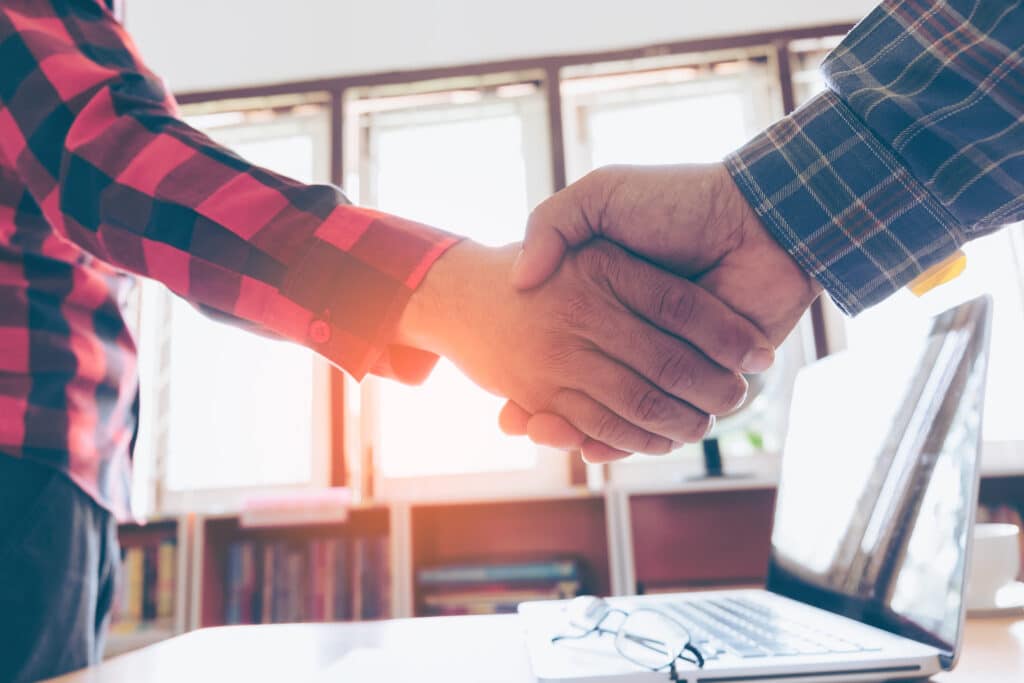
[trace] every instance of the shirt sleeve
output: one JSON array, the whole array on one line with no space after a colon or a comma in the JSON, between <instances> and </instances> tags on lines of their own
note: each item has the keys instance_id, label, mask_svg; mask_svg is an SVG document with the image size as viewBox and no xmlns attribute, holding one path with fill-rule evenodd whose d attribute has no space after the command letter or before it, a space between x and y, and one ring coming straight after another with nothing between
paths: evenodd
<instances>
[{"instance_id":1,"label":"shirt sleeve","mask_svg":"<svg viewBox=\"0 0 1024 683\"><path fill-rule=\"evenodd\" d=\"M822 66L828 89L727 157L725 162L738 186L774 237L830 294L840 308L851 316L882 300L971 239L1024 217L1024 56L1024 8L1008 0L887 0L856 26Z\"/></svg>"},{"instance_id":2,"label":"shirt sleeve","mask_svg":"<svg viewBox=\"0 0 1024 683\"><path fill-rule=\"evenodd\" d=\"M143 66L132 41L101 3L91 0L17 0L0 4L0 153L17 171L57 238L71 241L96 258L125 270L158 280L178 294L214 315L242 321L248 327L307 345L360 380L370 370L415 382L427 375L436 359L432 354L388 345L406 302L433 263L457 238L413 222L350 204L338 188L325 185L305 185L250 164L179 120L175 102L160 80Z\"/></svg>"}]
</instances>

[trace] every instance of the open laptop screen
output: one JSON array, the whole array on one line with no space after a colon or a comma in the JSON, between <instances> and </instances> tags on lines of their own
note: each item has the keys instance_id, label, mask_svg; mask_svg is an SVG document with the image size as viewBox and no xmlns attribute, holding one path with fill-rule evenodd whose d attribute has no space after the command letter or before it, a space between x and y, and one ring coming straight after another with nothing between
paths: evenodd
<instances>
[{"instance_id":1,"label":"open laptop screen","mask_svg":"<svg viewBox=\"0 0 1024 683\"><path fill-rule=\"evenodd\" d=\"M977 496L977 476L991 301L983 296L939 315L916 339L887 340L887 354L838 354L805 369L797 379L784 455L772 542L768 589L937 647L952 661L961 630L969 532Z\"/></svg>"}]
</instances>

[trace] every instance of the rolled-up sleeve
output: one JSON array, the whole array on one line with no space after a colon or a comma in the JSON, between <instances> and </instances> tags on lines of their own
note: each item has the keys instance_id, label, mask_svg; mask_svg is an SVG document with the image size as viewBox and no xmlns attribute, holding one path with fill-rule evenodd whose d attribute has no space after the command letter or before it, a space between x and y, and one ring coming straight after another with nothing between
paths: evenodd
<instances>
[{"instance_id":1,"label":"rolled-up sleeve","mask_svg":"<svg viewBox=\"0 0 1024 683\"><path fill-rule=\"evenodd\" d=\"M774 237L828 291L841 310L853 315L882 300L970 240L1024 216L1024 15L1021 3L990 0L919 1L886 1L858 25L822 65L828 88L792 114L776 123L725 159L734 180Z\"/></svg>"}]
</instances>

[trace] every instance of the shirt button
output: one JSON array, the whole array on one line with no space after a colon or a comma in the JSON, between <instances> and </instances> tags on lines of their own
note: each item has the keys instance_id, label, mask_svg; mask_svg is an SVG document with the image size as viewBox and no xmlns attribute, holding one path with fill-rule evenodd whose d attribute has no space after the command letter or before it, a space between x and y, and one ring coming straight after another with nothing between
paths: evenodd
<instances>
[{"instance_id":1,"label":"shirt button","mask_svg":"<svg viewBox=\"0 0 1024 683\"><path fill-rule=\"evenodd\" d=\"M315 320L310 324L309 331L309 336L312 342L319 344L323 344L330 340L331 332L329 325L324 320Z\"/></svg>"}]
</instances>

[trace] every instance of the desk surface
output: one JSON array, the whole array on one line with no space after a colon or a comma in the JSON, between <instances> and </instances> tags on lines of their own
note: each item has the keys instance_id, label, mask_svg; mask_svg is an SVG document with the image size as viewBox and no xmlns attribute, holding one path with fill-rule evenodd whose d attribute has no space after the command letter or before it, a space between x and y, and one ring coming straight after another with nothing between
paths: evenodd
<instances>
[{"instance_id":1,"label":"desk surface","mask_svg":"<svg viewBox=\"0 0 1024 683\"><path fill-rule=\"evenodd\" d=\"M310 624L231 627L199 630L114 659L98 667L51 680L62 683L171 683L211 681L245 681L249 683L371 681L402 683L421 681L528 683L532 679L518 619L514 616L483 616L396 620L370 623ZM965 653L956 671L936 677L936 683L1003 683L1024 679L1024 618L969 621Z\"/></svg>"}]
</instances>

